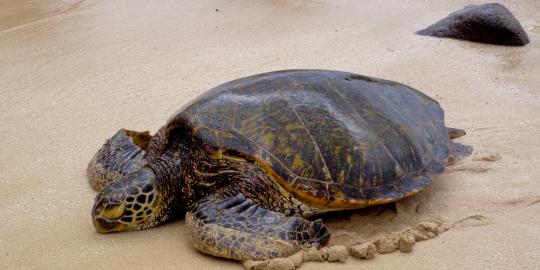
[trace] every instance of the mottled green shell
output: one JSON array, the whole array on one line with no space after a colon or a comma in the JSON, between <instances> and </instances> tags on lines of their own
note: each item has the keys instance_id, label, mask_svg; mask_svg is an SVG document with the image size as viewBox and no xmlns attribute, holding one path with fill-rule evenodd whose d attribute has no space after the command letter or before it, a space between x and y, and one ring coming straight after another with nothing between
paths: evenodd
<instances>
[{"instance_id":1,"label":"mottled green shell","mask_svg":"<svg viewBox=\"0 0 540 270\"><path fill-rule=\"evenodd\" d=\"M437 102L416 90L398 83L342 72L318 70L288 70L257 75L233 81L214 88L175 114L171 120L186 122L195 130L194 134L213 158L241 158L258 165L287 190L307 202L325 208L352 208L391 201L413 194L427 185L431 176L442 171L448 157L448 137L442 110Z\"/></svg>"}]
</instances>

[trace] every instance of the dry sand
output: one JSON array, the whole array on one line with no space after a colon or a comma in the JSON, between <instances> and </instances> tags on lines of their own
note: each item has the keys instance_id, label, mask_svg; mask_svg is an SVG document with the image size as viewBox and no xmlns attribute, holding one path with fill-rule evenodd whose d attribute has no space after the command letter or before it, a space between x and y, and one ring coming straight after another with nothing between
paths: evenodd
<instances>
[{"instance_id":1,"label":"dry sand","mask_svg":"<svg viewBox=\"0 0 540 270\"><path fill-rule=\"evenodd\" d=\"M449 0L439 1L328 1L244 0L240 1L46 0L38 1L0 0L0 118L3 142L0 150L0 269L107 269L115 267L170 269L241 269L241 264L204 255L193 249L185 236L183 220L145 231L103 235L96 233L89 217L95 194L88 184L84 173L87 163L103 142L121 127L155 131L179 107L215 85L243 76L280 69L313 68L344 70L406 83L439 100L446 111L448 125L467 129L468 135L459 141L475 146L475 155L450 168L423 192L396 205L328 216L324 219L334 233L330 244L350 245L385 233L397 231L424 221L441 223L450 230L433 239L416 244L412 253L395 252L366 261L350 257L346 263L305 263L301 269L357 269L366 267L380 269L540 269L540 157L540 47L540 1L502 1L520 20L532 41L527 47L501 47L447 39L431 38L412 34L451 12L476 1Z\"/></svg>"}]
</instances>

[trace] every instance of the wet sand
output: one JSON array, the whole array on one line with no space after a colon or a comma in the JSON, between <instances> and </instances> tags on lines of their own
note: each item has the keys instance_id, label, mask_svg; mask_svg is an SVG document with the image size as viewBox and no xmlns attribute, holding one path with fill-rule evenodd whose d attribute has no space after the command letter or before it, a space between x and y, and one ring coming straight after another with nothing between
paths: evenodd
<instances>
[{"instance_id":1,"label":"wet sand","mask_svg":"<svg viewBox=\"0 0 540 270\"><path fill-rule=\"evenodd\" d=\"M540 263L540 186L537 179L540 174L540 117L540 45L540 1L502 1L520 21L532 41L527 47L506 47L419 36L412 33L473 2L465 1L253 1L161 1L157 3L139 0L93 1L30 1L2 0L0 4L0 121L2 125L3 141L0 156L0 269L96 269L113 267L180 269L241 269L241 264L204 255L193 249L184 234L183 219L147 231L102 235L95 232L89 216L95 194L84 175L87 163L104 141L122 127L137 130L157 130L174 111L211 87L239 77L280 69L309 68L342 70L401 82L421 90L439 101L446 112L447 125L466 129L469 134L458 141L475 146L474 155L451 167L422 192L391 207L369 209L323 217L334 234L330 244L350 245L386 232L398 231L425 221L443 224L450 229L433 239L417 243L412 253L395 252L367 261L351 258L345 263L305 263L301 269L357 269L363 267L386 269L536 269Z\"/></svg>"}]
</instances>

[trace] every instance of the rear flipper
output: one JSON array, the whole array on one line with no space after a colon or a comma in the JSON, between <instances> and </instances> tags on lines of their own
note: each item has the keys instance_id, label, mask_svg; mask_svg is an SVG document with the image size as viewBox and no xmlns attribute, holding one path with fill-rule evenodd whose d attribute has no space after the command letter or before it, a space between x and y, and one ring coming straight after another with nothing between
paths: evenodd
<instances>
[{"instance_id":1,"label":"rear flipper","mask_svg":"<svg viewBox=\"0 0 540 270\"><path fill-rule=\"evenodd\" d=\"M465 135L466 135L465 129L464 131L463 129L453 128L447 127L448 134L450 139L453 139L461 137Z\"/></svg>"},{"instance_id":2,"label":"rear flipper","mask_svg":"<svg viewBox=\"0 0 540 270\"><path fill-rule=\"evenodd\" d=\"M473 146L466 145L459 143L450 141L449 144L449 155L447 163L447 167L448 166L454 165L457 161L459 161L472 154L473 150Z\"/></svg>"},{"instance_id":3,"label":"rear flipper","mask_svg":"<svg viewBox=\"0 0 540 270\"><path fill-rule=\"evenodd\" d=\"M473 147L456 142L453 142L452 140L466 135L465 130L456 128L447 127L448 135L450 139L449 146L449 155L447 163L447 166L450 166L454 164L458 161L463 159L466 157L471 155L473 151Z\"/></svg>"},{"instance_id":4,"label":"rear flipper","mask_svg":"<svg viewBox=\"0 0 540 270\"><path fill-rule=\"evenodd\" d=\"M96 191L100 191L107 185L123 176L138 170L146 163L144 156L151 136L148 131L143 132L139 132L121 129L111 138L107 140L100 150L95 155L90 162L87 168L87 174L90 184Z\"/></svg>"},{"instance_id":5,"label":"rear flipper","mask_svg":"<svg viewBox=\"0 0 540 270\"><path fill-rule=\"evenodd\" d=\"M330 237L330 233L320 220L312 222L298 217L288 217L281 213L271 211L261 207L246 198L242 194L224 199L208 198L201 201L187 213L186 220L189 230L189 234L192 244L201 251L215 256L238 260L263 260L273 258L289 256L303 248L313 246L317 247L326 245Z\"/></svg>"}]
</instances>

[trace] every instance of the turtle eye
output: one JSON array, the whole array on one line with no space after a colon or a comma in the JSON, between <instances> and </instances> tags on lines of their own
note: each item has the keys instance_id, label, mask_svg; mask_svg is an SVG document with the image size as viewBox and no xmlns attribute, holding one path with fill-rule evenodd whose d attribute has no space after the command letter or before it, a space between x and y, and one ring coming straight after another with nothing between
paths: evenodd
<instances>
[{"instance_id":1,"label":"turtle eye","mask_svg":"<svg viewBox=\"0 0 540 270\"><path fill-rule=\"evenodd\" d=\"M126 209L126 205L125 204L113 205L109 204L108 206L103 209L99 215L100 216L106 218L110 220L114 220L120 218L124 213Z\"/></svg>"}]
</instances>

